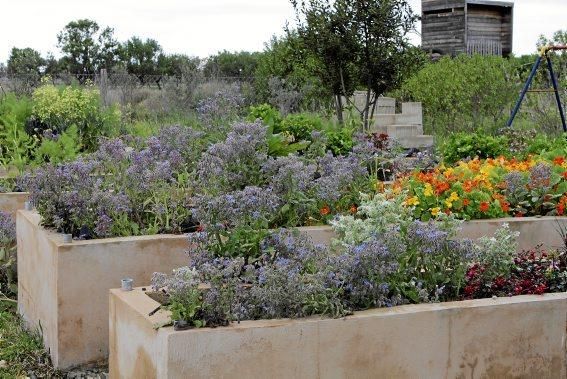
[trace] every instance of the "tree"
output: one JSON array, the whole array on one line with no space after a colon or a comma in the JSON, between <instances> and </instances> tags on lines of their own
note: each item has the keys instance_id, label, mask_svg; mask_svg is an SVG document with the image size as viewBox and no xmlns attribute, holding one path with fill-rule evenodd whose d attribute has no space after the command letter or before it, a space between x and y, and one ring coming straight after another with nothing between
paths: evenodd
<instances>
[{"instance_id":1,"label":"tree","mask_svg":"<svg viewBox=\"0 0 567 379\"><path fill-rule=\"evenodd\" d=\"M56 59L52 53L48 53L48 54L45 60L45 66L44 73L45 75L49 75L53 77L59 74L62 70L62 65L61 61Z\"/></svg>"},{"instance_id":2,"label":"tree","mask_svg":"<svg viewBox=\"0 0 567 379\"><path fill-rule=\"evenodd\" d=\"M207 78L218 77L243 78L248 78L252 77L256 69L261 53L244 51L238 52L230 52L225 50L213 56L209 57L204 67L204 74Z\"/></svg>"},{"instance_id":3,"label":"tree","mask_svg":"<svg viewBox=\"0 0 567 379\"><path fill-rule=\"evenodd\" d=\"M275 92L299 93L301 107L313 110L327 105L332 97L332 93L327 83L320 79L323 67L319 59L306 48L301 37L294 31L290 31L280 38L275 36L266 44L263 52L259 58L258 64L254 76L255 93L259 102L269 102L281 109L281 104L276 100L283 95ZM277 80L283 88L279 90L273 88L273 84Z\"/></svg>"},{"instance_id":4,"label":"tree","mask_svg":"<svg viewBox=\"0 0 567 379\"><path fill-rule=\"evenodd\" d=\"M180 54L163 54L163 53L158 56L157 62L158 70L161 75L172 76L179 78L188 72L195 72L199 69L200 59L197 57L190 57L186 55Z\"/></svg>"},{"instance_id":5,"label":"tree","mask_svg":"<svg viewBox=\"0 0 567 379\"><path fill-rule=\"evenodd\" d=\"M39 80L46 62L41 56L39 52L31 48L25 48L21 49L13 47L7 63L7 73L12 76L27 77Z\"/></svg>"},{"instance_id":6,"label":"tree","mask_svg":"<svg viewBox=\"0 0 567 379\"><path fill-rule=\"evenodd\" d=\"M371 111L379 95L398 86L409 62L406 58L410 45L406 36L413 28L417 18L406 0L291 0L297 16L297 24L299 35L304 39L306 47L319 58L325 68L320 79L329 82L336 99L337 116L342 122L342 96L349 98L357 86L364 86L366 90L366 105L360 112L367 127Z\"/></svg>"},{"instance_id":7,"label":"tree","mask_svg":"<svg viewBox=\"0 0 567 379\"><path fill-rule=\"evenodd\" d=\"M11 83L13 87L14 92L21 94L29 94L40 82L41 76L45 65L45 61L41 56L39 52L31 48L25 48L21 49L13 47L7 63L7 74L12 77Z\"/></svg>"},{"instance_id":8,"label":"tree","mask_svg":"<svg viewBox=\"0 0 567 379\"><path fill-rule=\"evenodd\" d=\"M57 37L58 41L58 46L64 54L62 61L62 66L71 73L81 75L91 75L96 73L99 69L104 68L110 69L116 62L119 47L119 43L113 38L113 29L108 27L101 30L98 24L94 21L86 19L80 19L67 24Z\"/></svg>"},{"instance_id":9,"label":"tree","mask_svg":"<svg viewBox=\"0 0 567 379\"><path fill-rule=\"evenodd\" d=\"M138 37L132 37L122 45L122 61L126 63L126 68L129 73L137 76L141 84L146 84L148 75L159 75L158 60L162 52L162 48L156 40L148 38L144 41Z\"/></svg>"}]
</instances>

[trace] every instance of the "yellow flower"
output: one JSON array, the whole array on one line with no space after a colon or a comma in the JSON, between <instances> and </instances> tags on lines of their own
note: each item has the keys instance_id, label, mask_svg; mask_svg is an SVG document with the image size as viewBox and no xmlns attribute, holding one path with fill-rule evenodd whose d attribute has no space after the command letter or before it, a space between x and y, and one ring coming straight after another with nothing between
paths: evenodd
<instances>
[{"instance_id":1,"label":"yellow flower","mask_svg":"<svg viewBox=\"0 0 567 379\"><path fill-rule=\"evenodd\" d=\"M450 202L453 202L459 199L459 195L456 192L452 192L447 200Z\"/></svg>"},{"instance_id":2,"label":"yellow flower","mask_svg":"<svg viewBox=\"0 0 567 379\"><path fill-rule=\"evenodd\" d=\"M419 205L419 198L416 196L414 196L406 200L406 205L412 206Z\"/></svg>"},{"instance_id":3,"label":"yellow flower","mask_svg":"<svg viewBox=\"0 0 567 379\"><path fill-rule=\"evenodd\" d=\"M452 201L451 203L450 199L446 199L444 203L445 203L446 207L450 209L451 207L452 209Z\"/></svg>"},{"instance_id":4,"label":"yellow flower","mask_svg":"<svg viewBox=\"0 0 567 379\"><path fill-rule=\"evenodd\" d=\"M426 183L425 186L424 190L424 194L426 197L430 197L433 196L433 192L432 185L430 183Z\"/></svg>"},{"instance_id":5,"label":"yellow flower","mask_svg":"<svg viewBox=\"0 0 567 379\"><path fill-rule=\"evenodd\" d=\"M438 207L434 207L436 208L432 208L431 211L432 216L436 216L440 213L441 209Z\"/></svg>"}]
</instances>

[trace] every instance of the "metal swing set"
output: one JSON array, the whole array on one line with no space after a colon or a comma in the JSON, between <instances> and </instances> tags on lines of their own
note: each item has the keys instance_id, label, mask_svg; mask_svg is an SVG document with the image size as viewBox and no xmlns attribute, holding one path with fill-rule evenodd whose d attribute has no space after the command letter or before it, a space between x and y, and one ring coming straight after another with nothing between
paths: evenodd
<instances>
[{"instance_id":1,"label":"metal swing set","mask_svg":"<svg viewBox=\"0 0 567 379\"><path fill-rule=\"evenodd\" d=\"M548 53L552 51L567 50L567 45L554 45L541 47L540 53L522 90L519 98L515 106L507 123L508 127L512 126L513 121L521 106L523 100L527 92L554 92L562 123L563 131L567 133L567 127L565 113L561 101L557 80L555 76L551 59ZM549 73L553 87L553 89L538 89L530 90L530 87L538 69L544 59L546 60Z\"/></svg>"}]
</instances>

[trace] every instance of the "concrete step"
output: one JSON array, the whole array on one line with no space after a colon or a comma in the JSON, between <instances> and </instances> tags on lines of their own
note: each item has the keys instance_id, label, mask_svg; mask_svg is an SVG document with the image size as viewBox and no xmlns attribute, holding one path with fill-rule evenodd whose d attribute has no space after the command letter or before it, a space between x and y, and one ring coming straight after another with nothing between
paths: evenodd
<instances>
[{"instance_id":1,"label":"concrete step","mask_svg":"<svg viewBox=\"0 0 567 379\"><path fill-rule=\"evenodd\" d=\"M381 127L391 125L411 125L415 124L422 125L422 118L420 114L378 114L374 116L372 125L374 125L377 127Z\"/></svg>"},{"instance_id":2,"label":"concrete step","mask_svg":"<svg viewBox=\"0 0 567 379\"><path fill-rule=\"evenodd\" d=\"M420 125L389 125L386 129L388 135L394 138L399 138L419 135L423 135L423 127Z\"/></svg>"},{"instance_id":3,"label":"concrete step","mask_svg":"<svg viewBox=\"0 0 567 379\"><path fill-rule=\"evenodd\" d=\"M412 136L397 138L398 142L405 148L423 148L432 147L434 144L434 137L430 135L416 135Z\"/></svg>"}]
</instances>

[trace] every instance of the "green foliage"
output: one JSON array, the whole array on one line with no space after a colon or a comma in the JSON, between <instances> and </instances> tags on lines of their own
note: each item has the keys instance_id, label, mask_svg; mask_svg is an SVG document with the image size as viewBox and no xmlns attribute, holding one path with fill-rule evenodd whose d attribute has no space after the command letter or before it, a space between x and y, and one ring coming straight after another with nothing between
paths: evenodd
<instances>
[{"instance_id":1,"label":"green foliage","mask_svg":"<svg viewBox=\"0 0 567 379\"><path fill-rule=\"evenodd\" d=\"M98 137L102 135L109 135L111 131L120 122L120 113L118 108L103 109L101 104L99 90L92 86L78 87L67 86L63 88L59 88L51 84L45 84L34 91L32 98L33 103L32 112L32 122L37 121L44 130L34 130L35 133L40 134L47 128L57 134L63 133L72 125L77 125L81 143L87 151L92 151L96 146Z\"/></svg>"},{"instance_id":2,"label":"green foliage","mask_svg":"<svg viewBox=\"0 0 567 379\"><path fill-rule=\"evenodd\" d=\"M157 64L159 69L159 73L163 75L167 75L171 76L180 77L184 75L195 74L198 70L198 68L201 60L197 57L189 57L185 55L181 54L167 54L161 53L158 57Z\"/></svg>"},{"instance_id":3,"label":"green foliage","mask_svg":"<svg viewBox=\"0 0 567 379\"><path fill-rule=\"evenodd\" d=\"M331 151L335 156L340 155L347 155L352 149L354 145L353 135L354 133L354 129L345 128L343 128L332 130L326 130L325 134L327 138L327 149Z\"/></svg>"},{"instance_id":4,"label":"green foliage","mask_svg":"<svg viewBox=\"0 0 567 379\"><path fill-rule=\"evenodd\" d=\"M254 88L258 102L267 102L281 109L285 107L289 109L290 98L294 97L299 104L300 109L312 109L326 108L332 95L328 85L320 77L322 65L318 58L305 48L305 44L296 32L288 31L284 37L278 38L274 36L266 45L264 52L259 58L258 65L254 75ZM274 83L280 84L274 87Z\"/></svg>"},{"instance_id":5,"label":"green foliage","mask_svg":"<svg viewBox=\"0 0 567 379\"><path fill-rule=\"evenodd\" d=\"M39 84L43 68L46 64L46 62L41 56L39 52L31 48L25 48L21 49L13 47L7 63L7 74L12 76L12 82L18 84L14 86L14 90L18 93L22 93L29 94L33 88Z\"/></svg>"},{"instance_id":6,"label":"green foliage","mask_svg":"<svg viewBox=\"0 0 567 379\"><path fill-rule=\"evenodd\" d=\"M17 378L29 376L30 372L34 372L39 375L52 378L61 378L64 376L52 367L50 363L49 353L43 347L42 338L39 332L32 333L28 332L20 319L12 308L7 306L0 300L0 344L0 361L4 361L7 363L0 368L0 377L5 378Z\"/></svg>"},{"instance_id":7,"label":"green foliage","mask_svg":"<svg viewBox=\"0 0 567 379\"><path fill-rule=\"evenodd\" d=\"M303 140L310 140L312 131L322 129L322 122L320 116L302 113L301 113L299 114L291 114L286 117L281 123L281 131L289 134L293 136L296 141Z\"/></svg>"},{"instance_id":8,"label":"green foliage","mask_svg":"<svg viewBox=\"0 0 567 379\"><path fill-rule=\"evenodd\" d=\"M427 65L404 83L399 94L406 99L422 102L424 106L424 127L428 133L444 134L448 131L460 131L471 130L488 125L500 127L504 125L505 120L508 116L509 106L516 98L518 93L518 81L515 76L515 71L513 62L500 57L476 55L472 56L462 55L455 58L445 57L438 61Z\"/></svg>"},{"instance_id":9,"label":"green foliage","mask_svg":"<svg viewBox=\"0 0 567 379\"><path fill-rule=\"evenodd\" d=\"M135 75L139 78L141 84L145 84L144 75L155 75L159 74L159 58L162 53L162 48L156 40L147 38L145 41L137 37L132 37L122 45L120 53L121 60L126 66L128 73Z\"/></svg>"},{"instance_id":10,"label":"green foliage","mask_svg":"<svg viewBox=\"0 0 567 379\"><path fill-rule=\"evenodd\" d=\"M251 106L247 117L247 121L253 122L258 119L262 120L264 124L272 128L274 133L279 133L281 130L281 126L282 118L280 112L269 104L264 103L256 106Z\"/></svg>"},{"instance_id":11,"label":"green foliage","mask_svg":"<svg viewBox=\"0 0 567 379\"><path fill-rule=\"evenodd\" d=\"M384 0L375 2L340 0L316 0L302 1L292 0L298 22L297 29L308 50L322 63L323 67L319 74L322 82L327 84L338 99L342 96L351 96L356 87L361 85L378 95L397 87L406 69L406 65L414 60L406 59L406 54L410 47L406 37L417 19L406 0ZM369 117L371 103L365 105L363 113L365 124ZM342 121L342 109L338 109L338 118Z\"/></svg>"},{"instance_id":12,"label":"green foliage","mask_svg":"<svg viewBox=\"0 0 567 379\"><path fill-rule=\"evenodd\" d=\"M74 74L85 74L90 75L94 74L101 68L110 68L115 64L119 48L119 44L114 38L112 28L107 27L101 30L100 26L93 20L83 19L69 22L57 36L58 46L64 55L61 61L62 65L70 72Z\"/></svg>"},{"instance_id":13,"label":"green foliage","mask_svg":"<svg viewBox=\"0 0 567 379\"><path fill-rule=\"evenodd\" d=\"M25 132L24 127L25 120L31 115L32 109L32 104L30 100L24 97L19 99L13 95L9 95L0 102L0 163L4 166L14 167L21 171L30 163L31 154L37 143L37 139L31 137Z\"/></svg>"},{"instance_id":14,"label":"green foliage","mask_svg":"<svg viewBox=\"0 0 567 379\"><path fill-rule=\"evenodd\" d=\"M8 74L18 76L27 76L34 79L38 82L41 74L41 68L45 65L45 61L41 56L39 52L31 48L25 48L21 49L13 47L7 63L7 70Z\"/></svg>"},{"instance_id":15,"label":"green foliage","mask_svg":"<svg viewBox=\"0 0 567 379\"><path fill-rule=\"evenodd\" d=\"M213 56L209 57L203 69L204 76L208 78L226 77L235 78L252 78L256 69L262 53L242 51L238 52L230 52L225 50Z\"/></svg>"},{"instance_id":16,"label":"green foliage","mask_svg":"<svg viewBox=\"0 0 567 379\"><path fill-rule=\"evenodd\" d=\"M441 148L444 162L450 164L452 164L462 159L478 157L481 159L488 158L494 158L503 155L507 155L508 151L508 141L506 137L501 136L495 137L481 133L457 133L450 135Z\"/></svg>"},{"instance_id":17,"label":"green foliage","mask_svg":"<svg viewBox=\"0 0 567 379\"><path fill-rule=\"evenodd\" d=\"M73 125L55 139L46 138L42 139L41 143L35 152L34 162L39 165L45 162L56 164L75 159L81 149L80 139L78 133L78 129L76 125Z\"/></svg>"}]
</instances>

